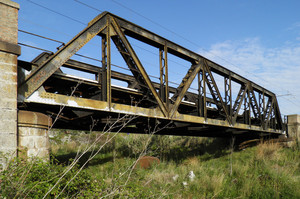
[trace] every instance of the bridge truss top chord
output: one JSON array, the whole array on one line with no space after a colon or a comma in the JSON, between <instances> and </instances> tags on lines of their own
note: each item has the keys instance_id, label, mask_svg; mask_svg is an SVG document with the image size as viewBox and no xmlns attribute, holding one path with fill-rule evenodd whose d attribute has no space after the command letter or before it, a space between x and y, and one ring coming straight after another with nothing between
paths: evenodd
<instances>
[{"instance_id":1,"label":"bridge truss top chord","mask_svg":"<svg viewBox=\"0 0 300 199\"><path fill-rule=\"evenodd\" d=\"M100 130L107 121L108 115L112 121L121 114L137 116L125 130L129 132L138 132L143 133L146 121L157 122L164 124L172 122L161 134L204 136L229 136L233 135L254 136L277 136L285 133L285 125L283 124L278 104L275 94L237 74L195 53L145 29L108 12L103 12L90 22L87 27L78 34L70 41L64 45L55 54L42 53L31 62L19 61L18 97L19 109L24 109L38 111L55 116L59 112L63 112L59 116L55 127L60 128L83 129L88 130L91 116L99 121L98 130ZM129 37L157 48L159 64L158 68L160 72L159 82L153 82L148 74L130 42ZM70 59L75 53L95 36L101 36L102 67L100 67ZM188 71L177 87L170 87L169 82L169 71L168 58L170 54L186 61L190 64ZM111 49L115 46L127 65L132 75L128 75L120 72L111 70ZM96 75L94 80L81 78L66 74L59 70L61 66ZM128 87L115 86L110 83L114 79L128 83ZM198 85L197 92L190 92L191 83ZM221 77L224 81L216 81L215 75ZM233 92L233 84L238 87L237 92ZM76 90L70 90L75 86Z\"/></svg>"}]
</instances>

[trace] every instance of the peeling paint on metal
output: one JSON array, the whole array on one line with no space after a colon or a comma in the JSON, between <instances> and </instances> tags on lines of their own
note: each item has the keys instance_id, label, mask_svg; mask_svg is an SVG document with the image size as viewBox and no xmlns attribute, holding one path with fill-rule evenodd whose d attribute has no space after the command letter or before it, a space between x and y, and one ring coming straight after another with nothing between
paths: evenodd
<instances>
[{"instance_id":1,"label":"peeling paint on metal","mask_svg":"<svg viewBox=\"0 0 300 199\"><path fill-rule=\"evenodd\" d=\"M68 100L68 105L75 107L78 107L78 105L76 101L72 100Z\"/></svg>"}]
</instances>

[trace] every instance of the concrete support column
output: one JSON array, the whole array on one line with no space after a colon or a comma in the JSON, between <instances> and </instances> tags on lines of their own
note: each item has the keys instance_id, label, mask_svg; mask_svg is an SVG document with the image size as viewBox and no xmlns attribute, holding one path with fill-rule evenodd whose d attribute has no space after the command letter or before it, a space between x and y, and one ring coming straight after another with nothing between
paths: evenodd
<instances>
[{"instance_id":1,"label":"concrete support column","mask_svg":"<svg viewBox=\"0 0 300 199\"><path fill-rule=\"evenodd\" d=\"M288 123L287 121L288 129L288 133L289 137L294 138L296 140L300 141L300 115L288 115Z\"/></svg>"},{"instance_id":2,"label":"concrete support column","mask_svg":"<svg viewBox=\"0 0 300 199\"><path fill-rule=\"evenodd\" d=\"M6 167L7 160L11 158L16 156L17 148L17 58L21 51L20 47L17 45L18 39L18 16L19 4L9 0L0 0L0 170Z\"/></svg>"},{"instance_id":3,"label":"concrete support column","mask_svg":"<svg viewBox=\"0 0 300 199\"><path fill-rule=\"evenodd\" d=\"M46 160L49 160L50 145L49 141L48 130L52 123L52 119L49 117L41 113L28 111L21 111L21 109L18 113L18 150L18 157L25 159L36 157Z\"/></svg>"}]
</instances>

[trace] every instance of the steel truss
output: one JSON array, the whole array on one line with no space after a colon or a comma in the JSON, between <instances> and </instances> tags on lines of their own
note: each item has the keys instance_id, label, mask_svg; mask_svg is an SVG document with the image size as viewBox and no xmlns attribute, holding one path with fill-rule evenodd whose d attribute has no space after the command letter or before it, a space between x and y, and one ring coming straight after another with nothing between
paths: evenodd
<instances>
[{"instance_id":1,"label":"steel truss","mask_svg":"<svg viewBox=\"0 0 300 199\"><path fill-rule=\"evenodd\" d=\"M30 63L19 61L19 66L25 68L29 65L30 73L19 85L19 104L27 104L27 108L35 104L45 112L52 107L62 105L68 107L67 111L77 110L70 114L66 113L66 118L61 117L61 120L69 121L82 120L86 115L90 115L96 111L108 114L124 114L135 115L146 118L152 118L186 124L186 130L198 129L193 135L205 135L197 132L215 130L232 133L255 132L281 135L285 130L275 94L237 74L201 56L145 29L108 12L104 12L91 21L88 26L55 53L51 55L44 53ZM143 65L127 37L133 38L158 49L159 55L159 63L160 79L158 83L152 82ZM75 53L95 36L100 36L102 40L102 68L75 61L70 59ZM191 64L186 74L177 88L169 86L168 59L168 53L187 61ZM132 76L124 74L111 70L111 41L116 46L131 72ZM96 80L92 81L82 80L70 77L58 70L62 66L95 74ZM128 82L130 88L126 89L115 87L110 83L112 78ZM70 96L66 87L73 85L80 80L81 84L78 88L78 95ZM191 84L196 81L198 85L198 93L193 93L189 91ZM215 73L224 79L224 85L220 85L215 79ZM132 95L136 99L143 99L138 105L132 106ZM240 87L238 93L234 93L232 88L233 82Z\"/></svg>"}]
</instances>

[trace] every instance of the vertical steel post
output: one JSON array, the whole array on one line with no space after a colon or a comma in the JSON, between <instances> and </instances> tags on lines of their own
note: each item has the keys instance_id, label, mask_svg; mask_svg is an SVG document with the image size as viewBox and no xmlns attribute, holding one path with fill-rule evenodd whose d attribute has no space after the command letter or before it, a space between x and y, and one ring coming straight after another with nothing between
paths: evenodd
<instances>
[{"instance_id":1,"label":"vertical steel post","mask_svg":"<svg viewBox=\"0 0 300 199\"><path fill-rule=\"evenodd\" d=\"M264 108L263 105L263 93L259 92L259 106L258 104L259 108L259 115L260 125L264 124L263 123Z\"/></svg>"},{"instance_id":2,"label":"vertical steel post","mask_svg":"<svg viewBox=\"0 0 300 199\"><path fill-rule=\"evenodd\" d=\"M160 88L159 93L161 98L164 103L165 101L165 95L164 90L165 92L164 85L164 58L163 53L164 53L162 49L159 49L159 55L160 71Z\"/></svg>"},{"instance_id":3,"label":"vertical steel post","mask_svg":"<svg viewBox=\"0 0 300 199\"><path fill-rule=\"evenodd\" d=\"M204 117L204 107L203 86L203 72L201 69L198 73L198 114L200 117Z\"/></svg>"},{"instance_id":4,"label":"vertical steel post","mask_svg":"<svg viewBox=\"0 0 300 199\"><path fill-rule=\"evenodd\" d=\"M107 99L107 81L107 70L106 72L107 64L107 40L106 35L104 36L102 36L102 67L101 80L101 99L102 101L106 101Z\"/></svg>"},{"instance_id":5,"label":"vertical steel post","mask_svg":"<svg viewBox=\"0 0 300 199\"><path fill-rule=\"evenodd\" d=\"M251 126L251 101L250 94L252 88L252 86L249 86L250 89L251 87L251 89L248 90L248 112L249 110L248 115L248 125Z\"/></svg>"},{"instance_id":6,"label":"vertical steel post","mask_svg":"<svg viewBox=\"0 0 300 199\"><path fill-rule=\"evenodd\" d=\"M263 128L265 124L265 120L264 120L266 112L265 114L265 93L263 90L262 97L262 112L263 110L262 115L262 123L261 124Z\"/></svg>"},{"instance_id":7,"label":"vertical steel post","mask_svg":"<svg viewBox=\"0 0 300 199\"><path fill-rule=\"evenodd\" d=\"M229 97L230 101L230 110L229 111L231 123L232 125L233 112L232 105L233 107L232 100L232 91L231 78L231 74L230 72L229 79L229 84L230 94L229 92L230 96L230 99Z\"/></svg>"},{"instance_id":8,"label":"vertical steel post","mask_svg":"<svg viewBox=\"0 0 300 199\"><path fill-rule=\"evenodd\" d=\"M244 111L243 116L244 120L244 124L247 124L248 123L247 118L248 120L247 115L247 111L248 107L246 106L248 106L247 99L249 95L249 90L247 90L246 95L248 96L245 96L244 101Z\"/></svg>"},{"instance_id":9,"label":"vertical steel post","mask_svg":"<svg viewBox=\"0 0 300 199\"><path fill-rule=\"evenodd\" d=\"M224 83L225 95L224 100L226 107L228 105L229 99L229 91L228 78L226 77L224 77Z\"/></svg>"},{"instance_id":10,"label":"vertical steel post","mask_svg":"<svg viewBox=\"0 0 300 199\"><path fill-rule=\"evenodd\" d=\"M272 108L270 115L270 128L275 129L274 126L274 121L273 123L274 119L273 121L274 113L274 109Z\"/></svg>"},{"instance_id":11,"label":"vertical steel post","mask_svg":"<svg viewBox=\"0 0 300 199\"><path fill-rule=\"evenodd\" d=\"M111 57L110 46L111 48L110 41L110 18L107 18L107 22L106 35L102 37L102 78L101 76L102 82L102 87L101 85L102 93L102 99L100 100L106 101L108 102L108 106L110 109L111 105Z\"/></svg>"},{"instance_id":12,"label":"vertical steel post","mask_svg":"<svg viewBox=\"0 0 300 199\"><path fill-rule=\"evenodd\" d=\"M168 68L167 51L167 47L165 44L164 49L159 49L160 65L160 96L162 100L162 101L166 103L166 107L168 111L169 105L169 94L168 77Z\"/></svg>"},{"instance_id":13,"label":"vertical steel post","mask_svg":"<svg viewBox=\"0 0 300 199\"><path fill-rule=\"evenodd\" d=\"M203 66L204 65L202 65L200 70L198 74L198 113L200 117L204 117L206 121L207 118L207 114L206 99L206 81L205 70Z\"/></svg>"},{"instance_id":14,"label":"vertical steel post","mask_svg":"<svg viewBox=\"0 0 300 199\"><path fill-rule=\"evenodd\" d=\"M168 112L169 110L169 93L168 78L168 59L167 55L168 51L167 46L166 44L164 47L164 64L165 72L164 70L165 76L165 98L166 108Z\"/></svg>"},{"instance_id":15,"label":"vertical steel post","mask_svg":"<svg viewBox=\"0 0 300 199\"><path fill-rule=\"evenodd\" d=\"M228 122L232 123L232 113L233 115L232 106L232 97L231 80L231 74L229 74L229 77L224 77L224 81L225 93L225 103L227 110L227 111L229 114L230 121Z\"/></svg>"},{"instance_id":16,"label":"vertical steel post","mask_svg":"<svg viewBox=\"0 0 300 199\"><path fill-rule=\"evenodd\" d=\"M111 27L110 22L110 17L108 17L107 20L108 21L106 39L107 45L106 49L107 53L107 60L106 71L107 71L106 75L107 83L106 87L107 93L107 97L108 107L111 108L111 44L110 31Z\"/></svg>"}]
</instances>

